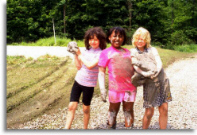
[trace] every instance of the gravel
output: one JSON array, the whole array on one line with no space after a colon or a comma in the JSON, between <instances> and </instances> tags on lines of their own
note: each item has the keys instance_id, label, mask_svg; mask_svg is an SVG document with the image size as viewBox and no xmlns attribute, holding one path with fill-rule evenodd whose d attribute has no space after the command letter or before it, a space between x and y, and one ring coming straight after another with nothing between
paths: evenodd
<instances>
[{"instance_id":1,"label":"gravel","mask_svg":"<svg viewBox=\"0 0 197 135\"><path fill-rule=\"evenodd\" d=\"M169 106L168 119L167 129L197 129L197 110L196 106L197 100L197 71L196 73L197 65L197 54L193 57L187 58L177 61L169 66L165 71L170 80L171 90L173 101L169 102ZM67 111L67 107L63 108L64 109L59 109L59 113L49 115L45 114L33 120L20 125L19 129L64 129L65 124L66 120ZM99 97L93 97L91 108L91 117L89 123L89 129L107 129L106 123L107 119L107 115L109 104L109 102L103 103ZM142 120L144 112L143 103L143 94L142 87L139 87L135 103L134 110L135 114L134 127L132 128L124 128L124 117L122 107L119 112L117 118L117 129L142 129ZM82 103L80 103L76 111L74 120L72 124L71 129L83 129L83 118ZM159 129L158 117L159 117L158 109L155 107L155 112L149 127L149 129Z\"/></svg>"}]
</instances>

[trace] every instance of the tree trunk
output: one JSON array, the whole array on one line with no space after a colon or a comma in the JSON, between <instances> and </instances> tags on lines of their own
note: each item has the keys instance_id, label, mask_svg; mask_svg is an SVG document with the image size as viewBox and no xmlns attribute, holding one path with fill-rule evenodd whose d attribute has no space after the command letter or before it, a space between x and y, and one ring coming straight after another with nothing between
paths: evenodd
<instances>
[{"instance_id":1,"label":"tree trunk","mask_svg":"<svg viewBox=\"0 0 197 135\"><path fill-rule=\"evenodd\" d=\"M55 29L54 18L52 20L53 24L53 28L54 36L55 44L56 46L56 42Z\"/></svg>"}]
</instances>

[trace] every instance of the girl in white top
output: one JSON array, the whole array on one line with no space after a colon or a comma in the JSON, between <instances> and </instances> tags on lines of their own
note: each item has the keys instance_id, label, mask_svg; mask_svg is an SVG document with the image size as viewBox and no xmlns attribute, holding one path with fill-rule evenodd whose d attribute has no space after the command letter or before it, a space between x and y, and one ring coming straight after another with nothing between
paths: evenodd
<instances>
[{"instance_id":1,"label":"girl in white top","mask_svg":"<svg viewBox=\"0 0 197 135\"><path fill-rule=\"evenodd\" d=\"M86 49L82 54L79 49L76 49L75 62L76 68L77 66L78 71L76 75L74 84L73 85L70 97L70 102L68 106L68 113L66 121L66 125L65 128L70 130L72 122L74 118L75 112L77 108L81 94L83 94L83 98L82 100L83 104L84 122L84 129L87 129L90 117L90 106L94 91L94 87L96 86L97 82L99 69L98 64L100 54L102 50L106 48L106 36L102 29L99 27L95 27L86 31L84 39L85 39L85 43Z\"/></svg>"}]
</instances>

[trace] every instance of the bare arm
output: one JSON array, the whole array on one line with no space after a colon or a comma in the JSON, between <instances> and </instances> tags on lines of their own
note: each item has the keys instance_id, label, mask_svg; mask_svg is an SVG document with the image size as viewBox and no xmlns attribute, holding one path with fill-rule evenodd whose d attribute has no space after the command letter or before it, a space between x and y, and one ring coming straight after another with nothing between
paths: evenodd
<instances>
[{"instance_id":1,"label":"bare arm","mask_svg":"<svg viewBox=\"0 0 197 135\"><path fill-rule=\"evenodd\" d=\"M89 69L93 68L94 67L98 64L99 59L96 59L90 62L85 59L82 55L80 51L80 50L79 48L76 52L77 56L78 54L78 59Z\"/></svg>"},{"instance_id":2,"label":"bare arm","mask_svg":"<svg viewBox=\"0 0 197 135\"><path fill-rule=\"evenodd\" d=\"M105 76L106 68L102 67L99 67L99 72L98 77L100 90L101 96L102 101L105 102L106 102L107 91L105 87Z\"/></svg>"},{"instance_id":3,"label":"bare arm","mask_svg":"<svg viewBox=\"0 0 197 135\"><path fill-rule=\"evenodd\" d=\"M82 63L89 69L90 69L96 66L97 64L98 66L98 61L100 60L96 59L90 62L88 61L80 54L79 56L78 56Z\"/></svg>"},{"instance_id":4,"label":"bare arm","mask_svg":"<svg viewBox=\"0 0 197 135\"><path fill-rule=\"evenodd\" d=\"M76 68L79 70L81 69L82 65L80 60L79 60L77 55L74 55L74 59Z\"/></svg>"}]
</instances>

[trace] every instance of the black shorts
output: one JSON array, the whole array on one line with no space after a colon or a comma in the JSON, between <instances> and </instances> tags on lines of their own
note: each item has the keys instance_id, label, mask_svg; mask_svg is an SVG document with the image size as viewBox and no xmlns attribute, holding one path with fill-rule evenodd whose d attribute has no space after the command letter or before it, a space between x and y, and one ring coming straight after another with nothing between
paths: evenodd
<instances>
[{"instance_id":1,"label":"black shorts","mask_svg":"<svg viewBox=\"0 0 197 135\"><path fill-rule=\"evenodd\" d=\"M94 87L89 87L80 85L80 84L75 81L73 85L70 97L70 102L79 102L79 98L80 98L82 91L83 93L83 97L82 101L84 105L89 106L91 102L93 95L94 91Z\"/></svg>"}]
</instances>

